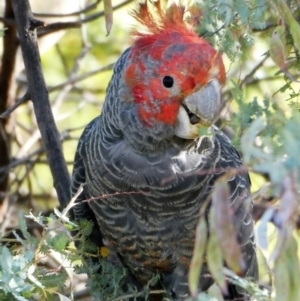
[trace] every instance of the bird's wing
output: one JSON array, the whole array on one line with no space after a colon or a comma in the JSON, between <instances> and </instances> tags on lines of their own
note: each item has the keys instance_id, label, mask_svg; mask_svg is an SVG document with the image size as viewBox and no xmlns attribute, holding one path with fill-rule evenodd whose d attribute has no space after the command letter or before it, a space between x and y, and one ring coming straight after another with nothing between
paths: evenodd
<instances>
[{"instance_id":1,"label":"bird's wing","mask_svg":"<svg viewBox=\"0 0 300 301\"><path fill-rule=\"evenodd\" d=\"M219 160L219 165L222 169L227 170L231 168L236 169L236 171L228 181L228 186L229 184L231 194L230 199L234 214L234 222L237 233L237 240L240 245L246 267L245 270L245 277L249 277L253 280L257 280L258 276L258 268L256 252L256 247L254 237L254 227L252 215L252 208L253 206L250 191L251 182L248 173L242 170L238 171L238 169L241 169L242 163L240 156L236 149L232 146L228 138L223 134L218 134L217 139L221 146L221 154ZM244 290L237 286L233 286L230 291L231 295L229 300L236 300L233 298L238 298L245 297L241 300L248 300L249 296L244 291Z\"/></svg>"},{"instance_id":2,"label":"bird's wing","mask_svg":"<svg viewBox=\"0 0 300 301\"><path fill-rule=\"evenodd\" d=\"M75 155L71 187L71 193L73 197L78 191L81 184L85 185L86 181L85 167L83 161L82 154L85 150L85 146L86 140L90 132L99 120L100 116L91 121L85 129L79 140L78 146ZM85 219L93 222L94 226L92 231L88 239L95 245L99 247L103 247L102 235L98 225L94 214L87 202L84 201L89 198L86 193L86 186L83 186L83 190L78 197L75 202L77 205L73 207L73 211L75 220Z\"/></svg>"}]
</instances>

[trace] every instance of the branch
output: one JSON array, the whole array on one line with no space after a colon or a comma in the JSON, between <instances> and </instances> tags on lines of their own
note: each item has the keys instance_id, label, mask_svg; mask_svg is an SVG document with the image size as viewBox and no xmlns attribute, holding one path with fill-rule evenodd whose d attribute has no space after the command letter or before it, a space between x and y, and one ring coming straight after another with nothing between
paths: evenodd
<instances>
[{"instance_id":1,"label":"branch","mask_svg":"<svg viewBox=\"0 0 300 301\"><path fill-rule=\"evenodd\" d=\"M64 88L67 85L74 84L81 81L86 79L97 74L105 71L112 70L113 67L115 63L111 63L106 66L102 67L99 68L86 73L78 76L76 78L75 76L66 80L66 81L55 86L50 86L48 89L50 93L57 90Z\"/></svg>"},{"instance_id":2,"label":"branch","mask_svg":"<svg viewBox=\"0 0 300 301\"><path fill-rule=\"evenodd\" d=\"M0 118L6 118L16 109L22 104L29 100L30 100L30 95L28 91L26 91L26 93L20 98L9 108L4 112L0 114Z\"/></svg>"},{"instance_id":3,"label":"branch","mask_svg":"<svg viewBox=\"0 0 300 301\"><path fill-rule=\"evenodd\" d=\"M41 37L46 35L60 30L64 30L70 28L80 28L82 24L94 21L104 16L104 11L102 11L94 14L90 15L85 18L81 19L77 21L61 22L52 23L48 25L44 28L38 32L38 36ZM113 7L113 11L114 11L132 2L134 0L125 0L125 1Z\"/></svg>"},{"instance_id":4,"label":"branch","mask_svg":"<svg viewBox=\"0 0 300 301\"><path fill-rule=\"evenodd\" d=\"M95 2L87 6L81 10L70 13L64 14L57 14L37 13L33 13L35 17L42 17L61 18L73 16L77 16L81 14L86 13L95 8L96 8L101 1L102 0L96 0Z\"/></svg>"},{"instance_id":5,"label":"branch","mask_svg":"<svg viewBox=\"0 0 300 301\"><path fill-rule=\"evenodd\" d=\"M1 114L4 111L12 104L14 92L14 73L16 58L17 50L18 46L16 42L17 38L16 27L11 25L6 25L7 29L6 33L3 38L3 51L0 66L0 110ZM4 166L9 164L10 159L11 137L11 130L6 126L10 119L0 119L0 166ZM8 189L9 178L8 173L4 173L0 175L0 203L1 205L6 198L2 196L5 195ZM13 12L10 0L6 0L5 3L4 18L13 18Z\"/></svg>"},{"instance_id":6,"label":"branch","mask_svg":"<svg viewBox=\"0 0 300 301\"><path fill-rule=\"evenodd\" d=\"M11 0L15 17L22 52L25 66L26 74L28 82L30 95L32 100L35 114L49 164L54 181L54 186L56 190L60 204L63 207L68 204L70 197L70 179L65 160L62 151L59 134L52 113L49 100L48 93L42 71L40 57L38 49L35 28L40 23L33 19L33 17L28 0Z\"/></svg>"}]
</instances>

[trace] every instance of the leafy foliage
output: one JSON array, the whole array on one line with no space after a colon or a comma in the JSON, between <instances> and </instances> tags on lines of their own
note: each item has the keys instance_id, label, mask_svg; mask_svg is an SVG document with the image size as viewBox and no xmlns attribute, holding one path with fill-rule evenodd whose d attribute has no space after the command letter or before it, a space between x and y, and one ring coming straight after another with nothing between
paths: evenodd
<instances>
[{"instance_id":1,"label":"leafy foliage","mask_svg":"<svg viewBox=\"0 0 300 301\"><path fill-rule=\"evenodd\" d=\"M231 89L227 92L235 107L228 123L234 130L234 136L233 143L241 150L245 166L239 171L229 171L227 177L233 172L239 172L245 169L257 174L265 175L273 199L277 201L275 209L271 213L267 211L262 215L262 220L266 219L265 227L257 227L257 236L265 237L264 241L258 239L258 250L263 249L263 256L269 270L274 270L273 294L260 288L248 280L237 277L232 271L222 269L222 260L226 260L226 252L234 252L236 248L235 241L230 242L226 249L222 246L228 237L234 237L227 227L215 227L221 223L228 224L228 212L225 208L221 209L227 201L226 188L220 189L224 184L218 182L214 189L213 196L218 193L217 204L212 203L214 216L218 210L224 214L210 220L211 234L207 243L203 243L195 246L194 259L207 250L207 259L210 270L220 287L224 289L224 277L248 291L257 300L298 300L300 291L293 283L292 277L299 278L299 260L297 256L297 247L293 232L299 213L299 197L298 193L300 180L299 151L300 147L299 142L300 117L299 112L299 90L292 87L292 82L297 80L290 76L281 64L286 62L273 59L285 76L285 83L279 88L270 91L260 97L255 96L250 100L246 101L245 88L248 78L231 80ZM211 40L222 51L226 53L230 61L237 61L243 54L247 53L255 40L255 31L268 31L267 27L275 28L280 20L284 23L287 29L284 33L284 42L293 40L295 52L289 53L291 48L286 44L281 46L290 49L285 54L284 60L295 62L294 67L299 71L298 40L300 33L299 25L295 25L293 14L298 15L296 4L291 0L289 9L283 1L278 0L271 3L267 1L204 1L200 3L203 14L199 28L200 33ZM277 229L274 249L270 246L267 233L270 222L274 223ZM201 262L195 261L190 270L190 284L192 289L197 281L196 271L201 267ZM240 266L237 253L233 258L231 269L235 270L234 265ZM282 98L288 90L289 94L284 103L275 98L279 93ZM258 193L259 197L264 197L263 188ZM199 227L204 227L205 221L200 220ZM286 255L292 248L294 256ZM249 43L243 43L243 36L247 39ZM196 235L196 242L201 239ZM285 277L284 284L280 281ZM224 238L220 244L220 237ZM263 55L268 57L268 52Z\"/></svg>"},{"instance_id":2,"label":"leafy foliage","mask_svg":"<svg viewBox=\"0 0 300 301\"><path fill-rule=\"evenodd\" d=\"M220 49L221 52L225 52L230 60L234 61L239 59L245 49L245 48L253 46L254 42L252 34L252 29L262 29L266 27L265 16L269 7L268 1L262 0L249 1L245 0L240 1L238 0L215 0L211 1L204 1L199 4L203 13L199 27L199 33Z\"/></svg>"},{"instance_id":3,"label":"leafy foliage","mask_svg":"<svg viewBox=\"0 0 300 301\"><path fill-rule=\"evenodd\" d=\"M32 299L37 294L41 300L54 300L55 293L64 291L67 280L71 280L67 270L70 266L74 266L75 272L89 274L89 279L87 285L92 292L96 300L104 300L124 294L122 287L127 274L124 270L98 255L95 247L86 238L91 231L92 225L89 221L82 220L79 225L72 223L64 224L58 216L52 215L46 218L40 215L36 216L31 213L25 217L38 223L43 229L43 234L40 240L29 233L24 216L20 213L19 220L19 225L20 233L13 231L15 239L9 240L2 238L0 246L0 295L4 298L0 300L9 300L12 296L17 300L23 301ZM59 254L60 264L56 270L49 270L42 263L52 254ZM83 246L84 253L77 251L71 246L74 242ZM66 228L77 232L73 239L71 234ZM126 289L134 291L127 284ZM91 258L84 259L87 255ZM101 274L96 273L101 269ZM56 210L59 216L62 215ZM79 265L78 266L78 262L83 262Z\"/></svg>"},{"instance_id":4,"label":"leafy foliage","mask_svg":"<svg viewBox=\"0 0 300 301\"><path fill-rule=\"evenodd\" d=\"M41 255L39 251L43 250L43 254L54 252L62 252L61 244L57 243L58 240L55 235L52 241L45 239L48 233L48 224L58 220L54 216L47 221L42 216L35 217L31 214L27 217L39 220L44 229L45 236L40 240L30 234L27 229L25 218L20 213L19 220L19 226L20 232L13 231L16 240L6 240L4 237L1 241L0 249L1 255L1 265L0 269L1 273L1 295L11 295L17 300L29 300L36 293L47 298L47 300L53 300L53 289L62 289L67 278L67 275L64 269L59 269L56 271L50 271L39 265ZM70 255L63 251L66 260L73 259ZM57 235L60 238L64 232L58 232ZM64 231L63 226L59 231ZM68 237L68 243L70 242Z\"/></svg>"},{"instance_id":5,"label":"leafy foliage","mask_svg":"<svg viewBox=\"0 0 300 301\"><path fill-rule=\"evenodd\" d=\"M230 281L246 290L257 301L300 300L300 277L298 252L299 236L294 229L299 215L300 167L299 153L300 145L300 122L299 83L295 82L299 76L300 61L299 54L299 6L296 0L289 1L277 0L213 0L195 2L196 11L200 11L197 31L228 57L228 81L224 95L230 105L224 124L234 129L233 142L242 153L244 163L243 170L252 171L252 179L262 175L264 179L255 195L257 199L267 199L264 193L266 185L274 203L266 205L256 230L259 255L263 260L262 271L274 275L273 281L259 285L237 275L240 267L239 256L232 257L231 248L236 248L235 241L227 240L227 249L219 243L217 237L234 236L230 228L217 227L217 223L230 223L231 216L225 208L221 213L218 201L226 201L226 187L222 181L214 189L214 194L218 195L209 224L204 219L200 220L197 230L194 254L189 277L191 293L199 301L220 301L225 281ZM67 219L67 212L56 211L49 216L35 215L31 212L25 218L19 214L19 230L13 230L13 239L2 237L0 247L0 300L53 300L58 293L72 300L72 273L88 274L87 286L95 300L113 300L125 295L124 299L131 297L144 296L151 293L148 286L140 293L128 285L125 271L99 255L99 251L87 238L93 227L92 221L82 220L77 225ZM71 90L68 81L75 78L79 62L89 47L84 33L81 41L73 31L65 37L66 41L57 46L57 51L62 56L55 60L52 59L53 50L43 62L54 79L64 79L63 73L71 75L60 88L64 91L54 97L53 106L56 111L65 93ZM81 30L87 30L93 49L80 72L85 72L88 67L98 63L99 56L105 63L110 54L116 58L126 45L127 37L123 36L123 30L116 34L119 43L114 42L114 48L106 47L105 32L99 33L101 27L97 24ZM90 79L89 84L74 84L72 92L66 99L60 113L71 115L83 106L77 100L83 98L86 106L102 97L109 74L100 79ZM30 153L24 161L27 165L22 169L17 166L14 175L17 184L23 183L28 172L28 185L50 190L45 179L43 185L30 172L44 159L41 150L37 148L37 153ZM218 285L213 292L197 294L197 282L203 257L208 250L208 266ZM18 116L19 123L24 122L16 135L24 136L23 141L29 140L29 133L34 132L35 122L24 118L32 110L28 106L26 113ZM111 1L107 0L105 13L107 33L112 25L112 12ZM274 32L279 30L282 35L275 45L283 51L284 56L279 58L271 51L274 45ZM64 143L72 143L73 133L78 133L78 129L66 129L63 136ZM30 220L41 228L41 235L38 239L27 227ZM48 268L46 261L55 258L58 262L56 270ZM267 45L258 52L253 50L262 40ZM271 223L276 230L273 239L268 239ZM200 236L208 227L212 227L210 237ZM76 57L76 52L82 43L87 47ZM87 115L98 114L94 107L89 107ZM233 270L225 269L221 266L224 260ZM256 63L250 69L247 65L252 56L256 58L249 64ZM74 114L72 122L77 125L78 115ZM11 190L24 190L24 185L17 189L13 184ZM56 68L60 59L63 67ZM100 82L105 82L102 88L98 88ZM262 60L257 63L258 53ZM75 59L75 68L70 71ZM76 251L74 244L81 246ZM1 28L0 37L5 32ZM65 128L68 123L59 125ZM39 175L39 168L34 172Z\"/></svg>"}]
</instances>

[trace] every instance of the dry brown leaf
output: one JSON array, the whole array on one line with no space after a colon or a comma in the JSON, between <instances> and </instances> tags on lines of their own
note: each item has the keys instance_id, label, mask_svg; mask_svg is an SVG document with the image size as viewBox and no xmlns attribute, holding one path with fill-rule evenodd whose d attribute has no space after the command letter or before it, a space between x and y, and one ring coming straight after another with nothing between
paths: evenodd
<instances>
[{"instance_id":1,"label":"dry brown leaf","mask_svg":"<svg viewBox=\"0 0 300 301\"><path fill-rule=\"evenodd\" d=\"M215 230L218 243L222 252L224 258L228 267L232 270L237 274L241 274L244 269L245 265L240 247L237 241L237 234L234 226L233 219L233 213L232 209L230 205L230 194L228 185L226 177L221 177L216 183L212 193L212 209L213 213L212 226Z\"/></svg>"}]
</instances>

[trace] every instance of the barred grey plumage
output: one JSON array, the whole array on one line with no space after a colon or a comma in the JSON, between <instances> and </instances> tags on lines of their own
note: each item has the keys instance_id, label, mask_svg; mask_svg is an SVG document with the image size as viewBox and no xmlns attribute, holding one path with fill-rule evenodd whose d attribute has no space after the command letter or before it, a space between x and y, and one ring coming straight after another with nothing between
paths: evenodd
<instances>
[{"instance_id":1,"label":"barred grey plumage","mask_svg":"<svg viewBox=\"0 0 300 301\"><path fill-rule=\"evenodd\" d=\"M74 207L75 219L87 218L95 221L96 225L90 239L99 246L106 245L112 253L117 253L122 263L136 278L142 284L146 284L158 271L162 275L164 284L174 299L182 300L188 293L187 280L188 270L193 251L196 226L199 220L199 211L205 200L209 198L216 179L233 167L238 169L242 164L238 153L230 143L229 139L216 128L212 127L213 134L209 137L200 137L192 139L179 138L176 134L176 125L166 122L159 122L151 117L146 124L141 118L153 110L157 113L162 107L157 108L156 99L150 104L141 103L147 110L140 112L140 103L134 100L134 96L124 75L134 60L133 54L140 49L141 56L146 62L146 70L138 76L153 76L159 67L157 59L147 55L145 49L149 43L143 49L128 48L115 65L113 76L110 82L101 115L92 121L86 128L80 138L75 158L72 186L72 195L76 193L81 183L86 183L83 192L77 200L80 204ZM247 269L246 275L257 279L257 265L251 212L252 206L249 189L250 181L247 172L238 172L228 182L231 192L231 203L235 209L234 215L238 241L241 246ZM174 43L181 43L179 47L173 47L167 58L169 62L178 53L186 62L193 54L188 51L184 52L180 39L176 36ZM201 57L199 69L209 64L208 70L214 69L209 65L217 53L202 52L200 47ZM229 300L248 299L247 294L234 287ZM205 292L213 282L211 278L201 277L199 288ZM81 200L108 194L112 196L85 203ZM217 79L220 83L219 73L211 73L210 81ZM207 271L207 267L203 268L202 275ZM125 194L113 194L117 192L128 192ZM171 70L166 70L167 74L173 74Z\"/></svg>"}]
</instances>

